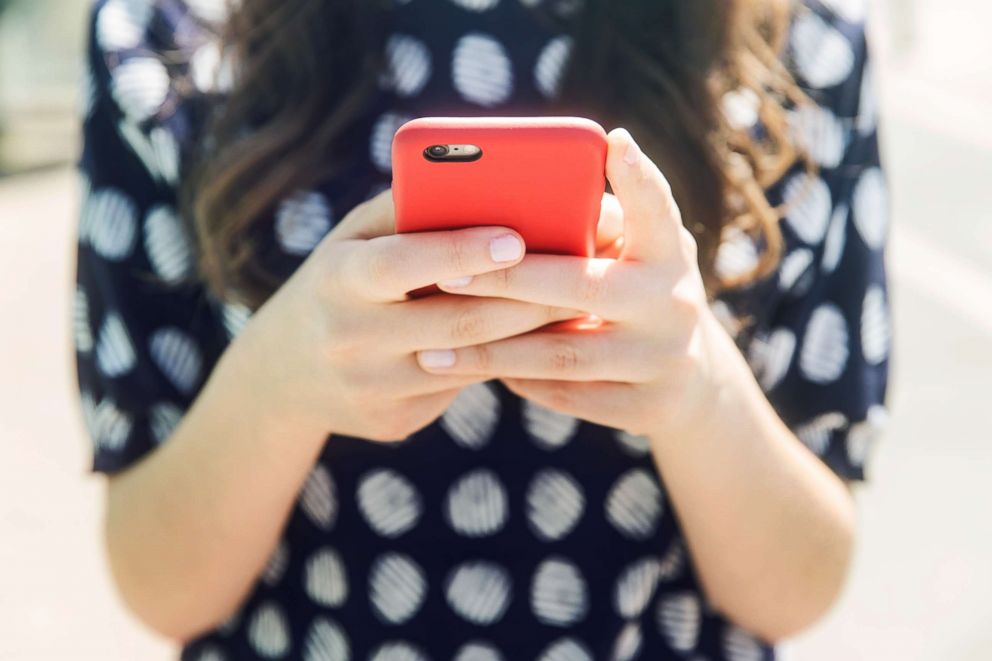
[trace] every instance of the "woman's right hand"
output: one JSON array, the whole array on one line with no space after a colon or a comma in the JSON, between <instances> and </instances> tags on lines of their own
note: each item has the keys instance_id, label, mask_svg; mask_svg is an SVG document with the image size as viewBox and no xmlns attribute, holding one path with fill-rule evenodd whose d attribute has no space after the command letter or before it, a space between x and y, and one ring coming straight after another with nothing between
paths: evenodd
<instances>
[{"instance_id":1,"label":"woman's right hand","mask_svg":"<svg viewBox=\"0 0 992 661\"><path fill-rule=\"evenodd\" d=\"M495 341L583 315L580 311L543 306L506 299L466 297L444 293L411 300L406 293L445 280L505 269L518 264L525 251L522 236L508 228L490 226L448 231L396 234L392 190L387 190L355 208L330 232L290 279L255 314L227 353L240 353L258 397L259 410L278 427L304 427L316 435L339 434L385 442L402 440L439 418L464 386L485 380L478 377L429 374L419 366L415 352L440 346L455 348Z\"/></svg>"}]
</instances>

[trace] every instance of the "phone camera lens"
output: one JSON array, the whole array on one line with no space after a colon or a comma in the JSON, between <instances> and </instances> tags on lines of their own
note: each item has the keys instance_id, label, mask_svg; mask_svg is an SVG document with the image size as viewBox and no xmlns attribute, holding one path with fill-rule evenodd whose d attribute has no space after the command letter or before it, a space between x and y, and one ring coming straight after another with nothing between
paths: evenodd
<instances>
[{"instance_id":1,"label":"phone camera lens","mask_svg":"<svg viewBox=\"0 0 992 661\"><path fill-rule=\"evenodd\" d=\"M439 158L444 156L448 154L449 150L448 146L442 145L434 145L428 148L428 152L431 156Z\"/></svg>"}]
</instances>

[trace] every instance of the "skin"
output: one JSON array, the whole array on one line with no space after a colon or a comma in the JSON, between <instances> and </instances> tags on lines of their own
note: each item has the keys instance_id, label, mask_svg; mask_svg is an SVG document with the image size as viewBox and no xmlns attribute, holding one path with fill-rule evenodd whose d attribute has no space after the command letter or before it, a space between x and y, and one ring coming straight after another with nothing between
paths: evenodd
<instances>
[{"instance_id":1,"label":"skin","mask_svg":"<svg viewBox=\"0 0 992 661\"><path fill-rule=\"evenodd\" d=\"M504 263L493 262L489 242L518 234L500 226L396 236L390 191L356 207L321 243L301 267L255 315L223 355L204 388L168 442L131 467L109 478L105 530L111 569L124 600L144 623L168 637L187 640L226 621L245 597L273 551L287 517L325 442L338 433L383 442L402 440L437 419L465 386L499 377L516 393L564 413L647 436L709 600L739 624L774 642L817 621L837 596L848 566L854 535L854 504L844 484L798 441L773 411L736 346L709 311L694 251L665 178L622 128L611 132L606 173L617 196L604 196L596 259L522 254ZM426 298L408 299L406 291L469 276L472 282Z\"/></svg>"}]
</instances>

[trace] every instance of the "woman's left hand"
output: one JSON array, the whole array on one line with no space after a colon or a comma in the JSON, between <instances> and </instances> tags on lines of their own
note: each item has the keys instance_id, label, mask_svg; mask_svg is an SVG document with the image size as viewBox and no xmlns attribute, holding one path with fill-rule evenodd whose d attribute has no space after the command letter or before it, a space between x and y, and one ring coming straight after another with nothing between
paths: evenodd
<instances>
[{"instance_id":1,"label":"woman's left hand","mask_svg":"<svg viewBox=\"0 0 992 661\"><path fill-rule=\"evenodd\" d=\"M453 349L455 360L450 368L423 368L434 373L486 375L501 379L515 394L559 412L636 434L661 435L701 419L720 379L711 357L733 345L710 311L696 259L696 243L684 225L667 180L623 128L610 132L606 173L617 198L605 197L596 258L532 254L511 268L474 277L465 287L438 286L446 292L475 296L508 298L537 304L575 309L594 316L578 324L570 322L490 343Z\"/></svg>"}]
</instances>

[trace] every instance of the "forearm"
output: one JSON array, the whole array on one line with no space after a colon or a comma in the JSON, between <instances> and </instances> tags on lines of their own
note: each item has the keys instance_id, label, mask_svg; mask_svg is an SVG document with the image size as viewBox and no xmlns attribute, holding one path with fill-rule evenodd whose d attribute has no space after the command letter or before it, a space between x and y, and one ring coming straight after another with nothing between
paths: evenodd
<instances>
[{"instance_id":1,"label":"forearm","mask_svg":"<svg viewBox=\"0 0 992 661\"><path fill-rule=\"evenodd\" d=\"M234 611L266 563L301 486L319 454L326 436L296 423L274 410L257 384L254 350L239 338L224 355L203 390L168 442L131 468L111 478L108 490L106 537L112 571L125 601L149 626L170 637L184 640L223 621Z\"/></svg>"},{"instance_id":2,"label":"forearm","mask_svg":"<svg viewBox=\"0 0 992 661\"><path fill-rule=\"evenodd\" d=\"M708 414L683 426L678 434L652 435L654 454L709 599L739 624L772 641L785 637L811 624L827 610L838 594L847 571L854 539L855 517L853 498L841 480L799 442L771 407L729 337L718 341L724 376L708 406Z\"/></svg>"}]
</instances>

